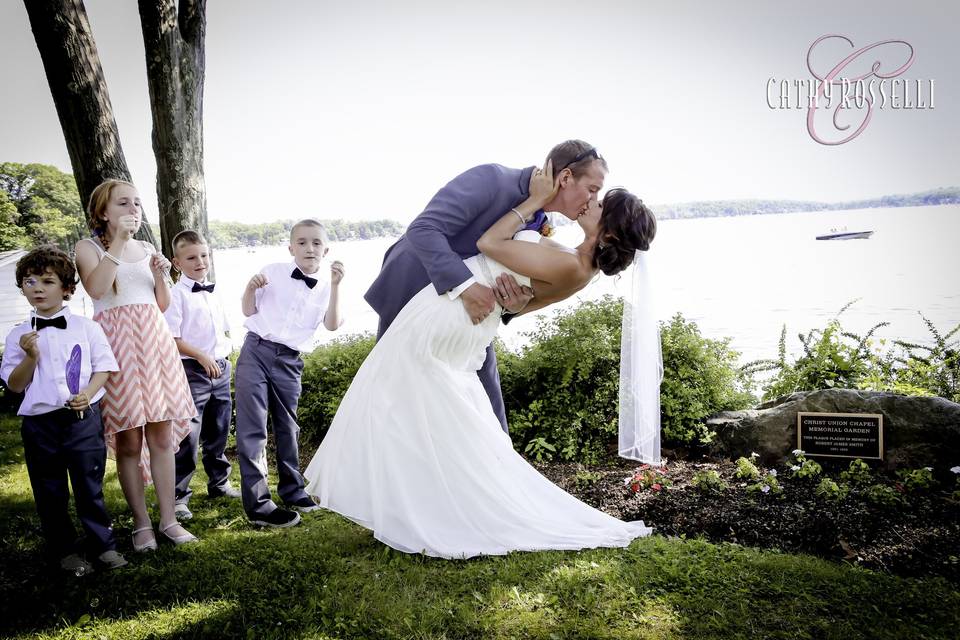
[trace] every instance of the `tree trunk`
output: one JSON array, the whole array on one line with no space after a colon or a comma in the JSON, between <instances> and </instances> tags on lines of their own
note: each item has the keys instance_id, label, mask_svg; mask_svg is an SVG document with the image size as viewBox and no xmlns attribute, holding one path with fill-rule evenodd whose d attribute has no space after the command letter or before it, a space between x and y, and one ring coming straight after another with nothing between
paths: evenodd
<instances>
[{"instance_id":1,"label":"tree trunk","mask_svg":"<svg viewBox=\"0 0 960 640\"><path fill-rule=\"evenodd\" d=\"M106 179L114 178L130 181L131 177L122 149L109 95L88 19L82 0L24 0L25 5L61 125L82 205L86 206L93 189ZM157 245L145 215L137 237Z\"/></svg>"},{"instance_id":2,"label":"tree trunk","mask_svg":"<svg viewBox=\"0 0 960 640\"><path fill-rule=\"evenodd\" d=\"M184 229L196 230L206 237L208 233L203 156L202 100L205 71L205 0L180 0L178 9L173 0L138 0L145 48L147 72L153 120L153 144L157 165L157 189L162 248L166 255L172 256L171 239Z\"/></svg>"}]
</instances>

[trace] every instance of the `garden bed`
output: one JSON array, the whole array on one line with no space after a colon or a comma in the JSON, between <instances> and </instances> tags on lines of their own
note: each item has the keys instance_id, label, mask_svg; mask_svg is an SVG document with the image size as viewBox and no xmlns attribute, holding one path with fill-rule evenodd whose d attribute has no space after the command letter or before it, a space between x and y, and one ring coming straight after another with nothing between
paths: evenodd
<instances>
[{"instance_id":1,"label":"garden bed","mask_svg":"<svg viewBox=\"0 0 960 640\"><path fill-rule=\"evenodd\" d=\"M595 468L573 463L534 463L541 473L578 498L614 516L626 520L643 520L661 535L704 539L793 552L802 552L904 576L940 575L960 582L960 504L955 495L941 487L910 490L894 478L875 476L869 484L853 485L841 481L837 472L828 474L850 492L843 498L829 498L816 493L823 476L792 478L789 466L778 469L777 480L781 493L747 489L758 483L737 478L735 461L669 461L661 477L651 468L646 482L627 482L641 466L635 462L619 460ZM714 470L725 486L708 490L694 485L695 476ZM878 497L876 488L868 498L869 486L890 487Z\"/></svg>"}]
</instances>

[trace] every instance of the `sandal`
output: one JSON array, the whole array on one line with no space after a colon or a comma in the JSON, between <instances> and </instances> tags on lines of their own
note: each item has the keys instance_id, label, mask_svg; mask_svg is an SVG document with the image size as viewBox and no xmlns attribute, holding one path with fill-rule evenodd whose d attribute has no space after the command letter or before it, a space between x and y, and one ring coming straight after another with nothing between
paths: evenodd
<instances>
[{"instance_id":1,"label":"sandal","mask_svg":"<svg viewBox=\"0 0 960 640\"><path fill-rule=\"evenodd\" d=\"M189 532L179 536L172 536L167 533L168 530L180 524L176 519L174 522L160 527L160 532L171 542L176 546L190 543L198 541L198 538Z\"/></svg>"},{"instance_id":2,"label":"sandal","mask_svg":"<svg viewBox=\"0 0 960 640\"><path fill-rule=\"evenodd\" d=\"M132 543L134 551L138 553L144 553L144 552L157 550L157 541L155 535L152 535L148 541L140 545L137 544L134 539L137 534L140 533L149 531L153 534L153 529L152 524L147 526L136 529L132 532Z\"/></svg>"}]
</instances>

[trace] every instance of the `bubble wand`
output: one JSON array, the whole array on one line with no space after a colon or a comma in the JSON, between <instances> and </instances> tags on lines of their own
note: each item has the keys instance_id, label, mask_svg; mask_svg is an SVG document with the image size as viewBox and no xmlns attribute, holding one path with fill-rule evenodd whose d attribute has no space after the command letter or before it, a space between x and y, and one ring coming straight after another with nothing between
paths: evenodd
<instances>
[{"instance_id":1,"label":"bubble wand","mask_svg":"<svg viewBox=\"0 0 960 640\"><path fill-rule=\"evenodd\" d=\"M65 370L67 387L70 393L75 397L79 392L79 387L82 351L80 344L76 344L73 348L69 359L66 364ZM83 410L76 410L78 420L83 420L85 414Z\"/></svg>"}]
</instances>

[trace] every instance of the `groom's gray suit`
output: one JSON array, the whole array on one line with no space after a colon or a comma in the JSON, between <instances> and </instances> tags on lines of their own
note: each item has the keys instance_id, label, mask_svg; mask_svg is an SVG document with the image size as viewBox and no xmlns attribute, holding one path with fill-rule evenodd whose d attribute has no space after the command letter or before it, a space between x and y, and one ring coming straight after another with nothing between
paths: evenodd
<instances>
[{"instance_id":1,"label":"groom's gray suit","mask_svg":"<svg viewBox=\"0 0 960 640\"><path fill-rule=\"evenodd\" d=\"M534 167L512 169L493 163L472 168L452 180L435 195L424 211L414 219L403 236L386 251L380 273L364 296L379 316L378 338L383 335L403 306L428 283L432 283L438 295L445 295L473 276L462 260L479 253L476 244L481 235L503 215L526 199L529 194L529 180ZM506 432L507 424L494 351L491 344L487 349L486 359L478 374L489 397L494 411Z\"/></svg>"}]
</instances>

